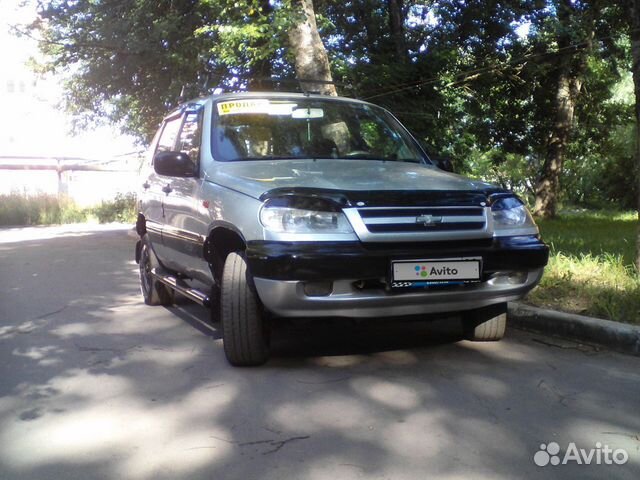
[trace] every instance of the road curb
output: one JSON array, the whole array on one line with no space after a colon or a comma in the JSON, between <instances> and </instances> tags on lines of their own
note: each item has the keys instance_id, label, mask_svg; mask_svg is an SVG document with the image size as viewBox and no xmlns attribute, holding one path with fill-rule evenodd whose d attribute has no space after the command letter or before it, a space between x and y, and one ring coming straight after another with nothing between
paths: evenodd
<instances>
[{"instance_id":1,"label":"road curb","mask_svg":"<svg viewBox=\"0 0 640 480\"><path fill-rule=\"evenodd\" d=\"M589 342L603 345L617 351L640 356L640 327L611 321L535 307L512 301L509 305L509 323L515 327L547 334L556 335L578 341Z\"/></svg>"}]
</instances>

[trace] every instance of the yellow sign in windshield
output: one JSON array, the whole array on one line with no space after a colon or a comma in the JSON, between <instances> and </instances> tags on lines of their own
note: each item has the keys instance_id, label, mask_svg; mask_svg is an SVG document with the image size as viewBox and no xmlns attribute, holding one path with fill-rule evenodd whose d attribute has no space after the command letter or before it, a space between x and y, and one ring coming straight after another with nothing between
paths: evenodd
<instances>
[{"instance_id":1,"label":"yellow sign in windshield","mask_svg":"<svg viewBox=\"0 0 640 480\"><path fill-rule=\"evenodd\" d=\"M219 115L240 114L268 113L270 104L269 100L263 99L257 99L255 100L246 100L222 102L218 103L217 106Z\"/></svg>"},{"instance_id":2,"label":"yellow sign in windshield","mask_svg":"<svg viewBox=\"0 0 640 480\"><path fill-rule=\"evenodd\" d=\"M253 99L251 100L240 100L223 102L217 103L218 115L252 114L285 115L291 115L292 111L298 104L287 102L271 102L265 99Z\"/></svg>"}]
</instances>

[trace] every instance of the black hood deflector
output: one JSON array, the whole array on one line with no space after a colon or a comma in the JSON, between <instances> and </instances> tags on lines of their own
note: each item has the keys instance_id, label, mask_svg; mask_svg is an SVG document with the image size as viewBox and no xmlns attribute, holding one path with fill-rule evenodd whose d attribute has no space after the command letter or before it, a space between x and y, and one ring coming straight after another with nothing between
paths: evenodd
<instances>
[{"instance_id":1,"label":"black hood deflector","mask_svg":"<svg viewBox=\"0 0 640 480\"><path fill-rule=\"evenodd\" d=\"M364 191L341 191L329 189L303 187L287 188L289 187L272 189L261 195L260 200L263 201L279 197L287 197L291 196L300 197L320 198L332 201L343 207L384 207L407 206L491 206L491 196L514 195L507 190L498 188L492 189L468 191L446 191L430 190L426 191L404 190Z\"/></svg>"}]
</instances>

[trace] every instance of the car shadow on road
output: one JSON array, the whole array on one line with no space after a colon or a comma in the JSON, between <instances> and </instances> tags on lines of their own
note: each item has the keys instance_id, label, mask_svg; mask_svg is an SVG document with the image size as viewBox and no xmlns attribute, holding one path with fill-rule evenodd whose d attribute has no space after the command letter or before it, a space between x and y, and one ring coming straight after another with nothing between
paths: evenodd
<instances>
[{"instance_id":1,"label":"car shadow on road","mask_svg":"<svg viewBox=\"0 0 640 480\"><path fill-rule=\"evenodd\" d=\"M459 315L433 315L418 317L399 317L364 319L340 318L295 319L285 318L270 318L271 342L271 363L276 362L281 365L286 361L293 367L296 359L302 361L311 357L365 354L396 350L406 350L435 347L454 343L463 339ZM217 321L213 321L209 310L188 301L179 301L167 309L191 327L215 340L222 339L221 324Z\"/></svg>"}]
</instances>

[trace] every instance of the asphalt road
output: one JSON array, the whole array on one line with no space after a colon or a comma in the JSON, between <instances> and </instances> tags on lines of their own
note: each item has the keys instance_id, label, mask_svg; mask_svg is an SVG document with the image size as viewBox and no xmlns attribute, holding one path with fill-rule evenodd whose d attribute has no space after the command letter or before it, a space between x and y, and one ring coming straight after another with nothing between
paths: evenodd
<instances>
[{"instance_id":1,"label":"asphalt road","mask_svg":"<svg viewBox=\"0 0 640 480\"><path fill-rule=\"evenodd\" d=\"M504 341L487 345L460 341L456 321L346 324L342 322L283 323L275 329L273 359L262 368L235 369L227 365L217 331L208 324L206 310L186 302L171 308L144 306L138 291L137 267L132 260L134 241L123 227L65 227L0 230L0 479L333 479L414 479L601 478L636 479L640 477L640 359L511 329ZM589 466L569 458L568 464L536 466L533 455L551 441L560 445L559 461L573 442L578 449L595 450ZM625 465L593 464L611 456L604 449L617 450L618 461L629 455ZM535 458L550 460L543 451Z\"/></svg>"}]
</instances>

